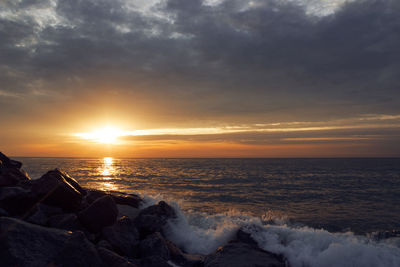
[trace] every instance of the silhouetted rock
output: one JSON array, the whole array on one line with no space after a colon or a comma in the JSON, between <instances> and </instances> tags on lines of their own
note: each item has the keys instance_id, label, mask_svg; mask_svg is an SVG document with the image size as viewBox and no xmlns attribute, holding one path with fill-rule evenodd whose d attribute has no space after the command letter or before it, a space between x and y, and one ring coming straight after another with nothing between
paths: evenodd
<instances>
[{"instance_id":1,"label":"silhouetted rock","mask_svg":"<svg viewBox=\"0 0 400 267\"><path fill-rule=\"evenodd\" d=\"M87 194L86 190L80 186L78 182L73 178L71 177L65 172L59 169L57 169L55 170L62 174L63 178L72 186L83 195L83 196Z\"/></svg>"},{"instance_id":2,"label":"silhouetted rock","mask_svg":"<svg viewBox=\"0 0 400 267\"><path fill-rule=\"evenodd\" d=\"M168 219L177 218L174 209L165 202L161 201L157 204L146 208L141 211L138 216L135 220L135 223L139 231L142 238L146 236L155 232L162 232L162 229Z\"/></svg>"},{"instance_id":3,"label":"silhouetted rock","mask_svg":"<svg viewBox=\"0 0 400 267\"><path fill-rule=\"evenodd\" d=\"M165 241L169 251L171 260L175 263L180 266L187 267L198 267L203 265L203 259L204 257L200 255L195 255L183 253L174 243L166 239L165 240Z\"/></svg>"},{"instance_id":4,"label":"silhouetted rock","mask_svg":"<svg viewBox=\"0 0 400 267\"><path fill-rule=\"evenodd\" d=\"M66 210L72 211L79 210L81 205L82 195L78 190L65 179L64 172L57 169L48 172L39 179L37 180L33 180L32 192L34 193L42 199L43 203L54 206L60 207Z\"/></svg>"},{"instance_id":5,"label":"silhouetted rock","mask_svg":"<svg viewBox=\"0 0 400 267\"><path fill-rule=\"evenodd\" d=\"M254 246L257 246L257 242L250 236L252 235L248 233L243 231L242 229L239 229L236 234L236 237L238 241Z\"/></svg>"},{"instance_id":6,"label":"silhouetted rock","mask_svg":"<svg viewBox=\"0 0 400 267\"><path fill-rule=\"evenodd\" d=\"M139 214L140 213L140 209L132 207L133 206L123 205L117 205L118 211L118 217L120 218L125 216L132 220L136 219L136 218Z\"/></svg>"},{"instance_id":7,"label":"silhouetted rock","mask_svg":"<svg viewBox=\"0 0 400 267\"><path fill-rule=\"evenodd\" d=\"M0 234L1 238L0 247L0 252L1 266L17 266L22 267L27 266L31 267L42 266L104 266L94 245L89 242L81 232L77 232L73 233L66 231L48 228L28 223L17 219L5 217L0 217Z\"/></svg>"},{"instance_id":8,"label":"silhouetted rock","mask_svg":"<svg viewBox=\"0 0 400 267\"><path fill-rule=\"evenodd\" d=\"M25 220L29 221L28 222L36 224L46 226L49 218L50 217L62 213L62 209L57 207L50 206L40 203L36 205L35 212Z\"/></svg>"},{"instance_id":9,"label":"silhouetted rock","mask_svg":"<svg viewBox=\"0 0 400 267\"><path fill-rule=\"evenodd\" d=\"M132 220L126 217L123 217L117 221L113 226L106 227L102 230L102 234L103 238L109 242L113 248L113 250L117 252L122 255L130 256L134 256L138 254L137 251L137 246L139 242L139 234Z\"/></svg>"},{"instance_id":10,"label":"silhouetted rock","mask_svg":"<svg viewBox=\"0 0 400 267\"><path fill-rule=\"evenodd\" d=\"M30 179L26 172L20 169L22 165L20 162L13 160L10 159L0 152L0 186L12 186L16 185L22 181L30 180Z\"/></svg>"},{"instance_id":11,"label":"silhouetted rock","mask_svg":"<svg viewBox=\"0 0 400 267\"><path fill-rule=\"evenodd\" d=\"M205 257L204 262L204 267L261 267L259 266L268 267L286 267L285 261L283 257L260 249L249 244L244 243L240 242L231 242L226 245L219 248L216 252L209 255Z\"/></svg>"},{"instance_id":12,"label":"silhouetted rock","mask_svg":"<svg viewBox=\"0 0 400 267\"><path fill-rule=\"evenodd\" d=\"M175 265L169 264L166 260L159 256L152 256L150 257L142 258L140 261L140 266L143 267L170 267Z\"/></svg>"},{"instance_id":13,"label":"silhouetted rock","mask_svg":"<svg viewBox=\"0 0 400 267\"><path fill-rule=\"evenodd\" d=\"M166 240L163 237L159 232L156 232L148 236L143 240L140 243L139 248L140 252L140 256L143 258L155 256L159 256L163 259L168 260L170 259L170 254Z\"/></svg>"},{"instance_id":14,"label":"silhouetted rock","mask_svg":"<svg viewBox=\"0 0 400 267\"><path fill-rule=\"evenodd\" d=\"M35 211L35 206L37 203L37 197L28 190L18 187L0 187L0 208L4 209L8 213L13 216L26 216Z\"/></svg>"},{"instance_id":15,"label":"silhouetted rock","mask_svg":"<svg viewBox=\"0 0 400 267\"><path fill-rule=\"evenodd\" d=\"M118 210L114 201L110 196L107 195L100 198L95 201L88 207L79 213L78 217L83 226L87 228L90 231L94 233L100 232L104 227L109 226L115 223L118 214Z\"/></svg>"},{"instance_id":16,"label":"silhouetted rock","mask_svg":"<svg viewBox=\"0 0 400 267\"><path fill-rule=\"evenodd\" d=\"M107 191L92 189L88 189L87 192L86 200L89 205L99 198L108 195L112 197L116 204L125 205L132 206L130 207L138 208L142 200L140 197L134 194L130 194L114 191Z\"/></svg>"},{"instance_id":17,"label":"silhouetted rock","mask_svg":"<svg viewBox=\"0 0 400 267\"><path fill-rule=\"evenodd\" d=\"M84 231L85 229L81 224L76 214L72 213L68 213L66 214L62 214L53 216L48 219L48 224L50 227L72 231L78 231L76 230Z\"/></svg>"},{"instance_id":18,"label":"silhouetted rock","mask_svg":"<svg viewBox=\"0 0 400 267\"><path fill-rule=\"evenodd\" d=\"M6 168L13 168L20 169L22 167L22 163L18 161L13 160L9 158L1 152L0 153L0 160Z\"/></svg>"},{"instance_id":19,"label":"silhouetted rock","mask_svg":"<svg viewBox=\"0 0 400 267\"><path fill-rule=\"evenodd\" d=\"M132 263L123 257L108 249L103 247L99 247L98 250L100 256L105 264L110 267L138 267L138 265Z\"/></svg>"}]
</instances>

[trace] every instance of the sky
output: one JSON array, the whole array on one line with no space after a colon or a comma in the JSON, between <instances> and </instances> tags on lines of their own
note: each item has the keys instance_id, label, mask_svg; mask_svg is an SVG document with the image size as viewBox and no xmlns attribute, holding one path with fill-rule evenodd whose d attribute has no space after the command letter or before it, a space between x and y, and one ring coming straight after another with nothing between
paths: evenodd
<instances>
[{"instance_id":1,"label":"sky","mask_svg":"<svg viewBox=\"0 0 400 267\"><path fill-rule=\"evenodd\" d=\"M12 156L143 157L400 157L400 0L251 0L0 0L0 151Z\"/></svg>"}]
</instances>

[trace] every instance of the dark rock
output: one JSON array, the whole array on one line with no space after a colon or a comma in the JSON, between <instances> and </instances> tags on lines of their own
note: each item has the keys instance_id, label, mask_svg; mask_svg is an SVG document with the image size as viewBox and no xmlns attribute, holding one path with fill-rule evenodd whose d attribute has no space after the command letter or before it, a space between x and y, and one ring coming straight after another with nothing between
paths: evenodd
<instances>
[{"instance_id":1,"label":"dark rock","mask_svg":"<svg viewBox=\"0 0 400 267\"><path fill-rule=\"evenodd\" d=\"M0 217L3 216L8 216L9 215L7 211L1 208L0 209Z\"/></svg>"},{"instance_id":2,"label":"dark rock","mask_svg":"<svg viewBox=\"0 0 400 267\"><path fill-rule=\"evenodd\" d=\"M236 234L236 236L237 240L243 243L245 243L253 246L257 246L257 242L250 236L252 235L248 233L243 231L242 229L239 229Z\"/></svg>"},{"instance_id":3,"label":"dark rock","mask_svg":"<svg viewBox=\"0 0 400 267\"><path fill-rule=\"evenodd\" d=\"M5 167L8 168L13 168L20 169L22 167L22 163L18 161L13 160L9 158L1 152L0 153L0 160Z\"/></svg>"},{"instance_id":4,"label":"dark rock","mask_svg":"<svg viewBox=\"0 0 400 267\"><path fill-rule=\"evenodd\" d=\"M88 189L87 191L87 195L85 196L85 200L89 205L91 204L95 201L100 198L108 195L105 191L93 189Z\"/></svg>"},{"instance_id":5,"label":"dark rock","mask_svg":"<svg viewBox=\"0 0 400 267\"><path fill-rule=\"evenodd\" d=\"M35 207L37 203L38 199L33 193L28 190L18 187L0 187L0 208L4 209L8 213L13 216L26 216L35 211Z\"/></svg>"},{"instance_id":6,"label":"dark rock","mask_svg":"<svg viewBox=\"0 0 400 267\"><path fill-rule=\"evenodd\" d=\"M169 264L168 261L159 256L152 256L150 257L142 258L140 261L140 266L143 267L170 267L174 265Z\"/></svg>"},{"instance_id":7,"label":"dark rock","mask_svg":"<svg viewBox=\"0 0 400 267\"><path fill-rule=\"evenodd\" d=\"M0 235L1 239L0 246L0 252L1 266L18 266L22 267L27 266L31 267L42 266L102 266L103 264L98 254L96 249L85 237L82 232L77 232L73 233L66 231L56 229L52 229L28 223L17 219L5 217L0 217Z\"/></svg>"},{"instance_id":8,"label":"dark rock","mask_svg":"<svg viewBox=\"0 0 400 267\"><path fill-rule=\"evenodd\" d=\"M259 266L268 267L285 267L286 265L285 261L283 257L260 249L248 244L240 242L231 242L226 245L219 248L216 252L205 257L204 262L204 267L261 267Z\"/></svg>"},{"instance_id":9,"label":"dark rock","mask_svg":"<svg viewBox=\"0 0 400 267\"><path fill-rule=\"evenodd\" d=\"M101 240L97 243L97 247L100 248L104 248L108 250L113 251L113 248L111 244L105 240Z\"/></svg>"},{"instance_id":10,"label":"dark rock","mask_svg":"<svg viewBox=\"0 0 400 267\"><path fill-rule=\"evenodd\" d=\"M135 208L131 206L127 205L117 205L118 211L118 217L120 218L125 216L132 220L137 219L135 218L139 215L140 211L138 208Z\"/></svg>"},{"instance_id":11,"label":"dark rock","mask_svg":"<svg viewBox=\"0 0 400 267\"><path fill-rule=\"evenodd\" d=\"M26 181L30 179L26 172L21 169L22 163L10 159L0 152L0 186L12 186L16 185L22 181Z\"/></svg>"},{"instance_id":12,"label":"dark rock","mask_svg":"<svg viewBox=\"0 0 400 267\"><path fill-rule=\"evenodd\" d=\"M183 253L174 243L166 239L166 243L170 254L171 260L175 263L180 266L189 267L198 267L203 265L203 260L204 256Z\"/></svg>"},{"instance_id":13,"label":"dark rock","mask_svg":"<svg viewBox=\"0 0 400 267\"><path fill-rule=\"evenodd\" d=\"M49 206L41 203L40 203L36 205L36 211L30 216L26 219L28 222L45 226L47 224L49 217L53 216L54 215L62 213L62 209L61 208Z\"/></svg>"},{"instance_id":14,"label":"dark rock","mask_svg":"<svg viewBox=\"0 0 400 267\"><path fill-rule=\"evenodd\" d=\"M122 255L131 256L137 256L137 246L139 242L139 234L132 220L126 217L123 217L117 221L114 225L107 227L103 228L102 234L103 238L109 242L113 248L113 250Z\"/></svg>"},{"instance_id":15,"label":"dark rock","mask_svg":"<svg viewBox=\"0 0 400 267\"><path fill-rule=\"evenodd\" d=\"M143 258L157 256L161 257L162 259L169 260L170 258L170 254L166 240L163 237L159 232L157 232L148 236L143 240L141 241L139 246L140 256Z\"/></svg>"},{"instance_id":16,"label":"dark rock","mask_svg":"<svg viewBox=\"0 0 400 267\"><path fill-rule=\"evenodd\" d=\"M114 252L108 249L103 247L99 247L98 250L100 256L105 264L110 267L138 267L137 265L130 262L126 259L125 258L120 256Z\"/></svg>"},{"instance_id":17,"label":"dark rock","mask_svg":"<svg viewBox=\"0 0 400 267\"><path fill-rule=\"evenodd\" d=\"M132 206L130 207L138 208L141 202L142 201L140 197L134 194L130 194L114 191L105 191L93 189L89 189L91 190L87 190L87 193L86 200L89 205L99 198L108 195L112 197L116 204L125 205Z\"/></svg>"},{"instance_id":18,"label":"dark rock","mask_svg":"<svg viewBox=\"0 0 400 267\"><path fill-rule=\"evenodd\" d=\"M176 218L175 212L173 208L163 201L161 201L157 204L144 209L140 212L138 216L135 220L135 223L139 231L142 238L146 236L155 232L162 232L162 229L168 219Z\"/></svg>"},{"instance_id":19,"label":"dark rock","mask_svg":"<svg viewBox=\"0 0 400 267\"><path fill-rule=\"evenodd\" d=\"M84 196L87 194L87 191L79 185L79 184L75 179L71 177L65 172L59 169L56 169L57 171L61 173L64 179L72 186Z\"/></svg>"},{"instance_id":20,"label":"dark rock","mask_svg":"<svg viewBox=\"0 0 400 267\"><path fill-rule=\"evenodd\" d=\"M48 172L39 179L33 181L32 191L38 196L42 199L43 203L54 206L60 207L68 211L74 211L79 210L81 205L82 195L78 190L65 179L64 172L57 169Z\"/></svg>"},{"instance_id":21,"label":"dark rock","mask_svg":"<svg viewBox=\"0 0 400 267\"><path fill-rule=\"evenodd\" d=\"M50 227L72 231L82 231L86 230L84 228L79 221L77 215L73 213L69 213L67 214L62 214L53 216L48 219L48 224Z\"/></svg>"},{"instance_id":22,"label":"dark rock","mask_svg":"<svg viewBox=\"0 0 400 267\"><path fill-rule=\"evenodd\" d=\"M88 207L84 210L79 213L78 217L83 226L87 228L90 232L97 233L101 231L103 227L109 226L115 223L118 214L118 210L114 201L110 196L103 196L95 201Z\"/></svg>"},{"instance_id":23,"label":"dark rock","mask_svg":"<svg viewBox=\"0 0 400 267\"><path fill-rule=\"evenodd\" d=\"M113 198L116 203L116 204L123 205L127 205L135 208L139 208L140 204L142 201L142 199L137 195L133 194L121 193L123 192L110 191L109 193Z\"/></svg>"}]
</instances>

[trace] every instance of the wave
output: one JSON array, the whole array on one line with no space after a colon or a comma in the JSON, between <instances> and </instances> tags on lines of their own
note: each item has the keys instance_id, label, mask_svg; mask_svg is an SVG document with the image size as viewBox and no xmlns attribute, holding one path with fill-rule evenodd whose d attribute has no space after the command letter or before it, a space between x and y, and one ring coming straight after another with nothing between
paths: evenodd
<instances>
[{"instance_id":1,"label":"wave","mask_svg":"<svg viewBox=\"0 0 400 267\"><path fill-rule=\"evenodd\" d=\"M359 236L351 232L341 233L332 233L322 229L317 229L292 225L284 221L271 219L267 220L246 215L237 211L232 211L225 214L209 214L182 210L178 202L166 200L176 209L177 218L169 222L165 230L166 234L169 239L189 253L196 254L208 254L213 252L220 246L224 245L234 238L236 231L240 228L249 233L262 249L279 254L283 254L288 260L291 267L328 267L332 266L351 267L400 267L400 238L396 237L381 240L377 240L370 236ZM162 198L162 194L155 197L144 196L147 206L155 203Z\"/></svg>"}]
</instances>

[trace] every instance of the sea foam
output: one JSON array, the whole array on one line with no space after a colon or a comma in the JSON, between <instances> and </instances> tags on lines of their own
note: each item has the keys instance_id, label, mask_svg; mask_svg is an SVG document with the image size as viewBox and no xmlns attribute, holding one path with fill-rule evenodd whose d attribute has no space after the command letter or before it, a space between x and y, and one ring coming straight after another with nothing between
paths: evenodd
<instances>
[{"instance_id":1,"label":"sea foam","mask_svg":"<svg viewBox=\"0 0 400 267\"><path fill-rule=\"evenodd\" d=\"M266 220L242 214L234 211L224 214L211 215L203 213L183 211L178 203L173 201L167 201L174 207L177 214L177 218L169 221L165 231L168 238L189 253L206 255L213 252L220 246L224 245L235 237L236 231L240 228L249 233L257 242L260 248L272 252L285 255L292 267L328 267L333 266L350 267L400 267L400 240L388 239L378 241L366 236L359 236L350 232L344 233L332 233L322 229L293 226L278 220ZM159 196L155 198L146 196L147 204L152 204L159 200Z\"/></svg>"}]
</instances>

